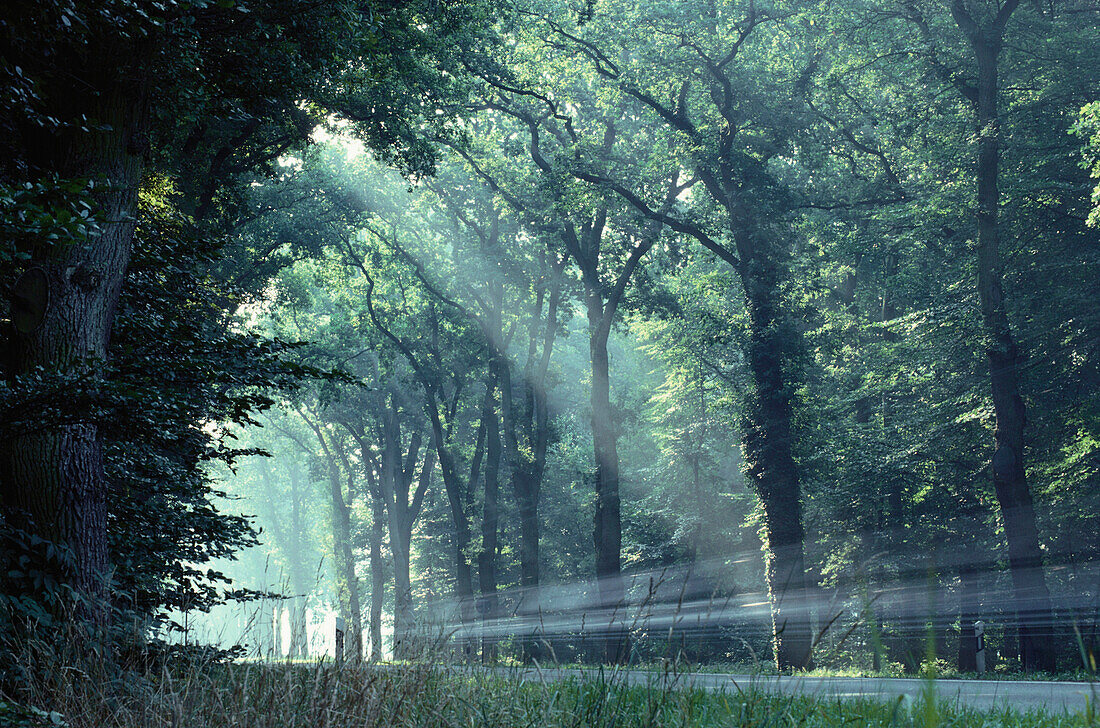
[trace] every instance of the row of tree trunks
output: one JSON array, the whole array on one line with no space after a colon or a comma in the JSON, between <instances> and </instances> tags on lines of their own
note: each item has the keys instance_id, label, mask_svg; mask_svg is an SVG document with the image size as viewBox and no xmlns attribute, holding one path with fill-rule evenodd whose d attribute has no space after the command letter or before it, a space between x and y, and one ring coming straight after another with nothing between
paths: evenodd
<instances>
[{"instance_id":1,"label":"row of tree trunks","mask_svg":"<svg viewBox=\"0 0 1100 728\"><path fill-rule=\"evenodd\" d=\"M458 466L449 438L453 415L453 407L445 413L441 409L446 406L446 382L429 372L411 348L382 323L373 306L374 282L367 268L359 261L355 262L369 283L365 301L373 326L394 345L413 369L424 395L423 404L431 435L431 444L440 469L454 529L452 549L454 569L454 594L457 604L459 623L462 629L458 639L465 659L471 659L474 649L474 638L466 629L474 623L476 606L473 585L473 569L469 556L472 540L472 532L467 510L466 496L473 490L469 487L476 477L476 464L466 479L459 473ZM440 353L438 346L438 319L433 312L430 349L437 357ZM451 396L456 403L459 385L455 382Z\"/></svg>"},{"instance_id":2,"label":"row of tree trunks","mask_svg":"<svg viewBox=\"0 0 1100 728\"><path fill-rule=\"evenodd\" d=\"M382 545L387 528L389 533L394 587L394 619L393 650L395 658L402 659L415 654L415 628L411 581L411 548L412 532L419 517L435 464L435 453L430 449L425 450L416 479L416 467L421 450L422 437L415 431L405 444L401 426L402 407L396 392L389 392L378 398L378 415L381 423L374 429L378 442L378 453L373 450L363 431L345 422L344 426L356 441L367 477L372 501L372 527L369 539L369 555L372 577L372 590L370 612L371 660L382 659L381 620L385 584ZM410 497L410 490L415 477L418 484Z\"/></svg>"},{"instance_id":3,"label":"row of tree trunks","mask_svg":"<svg viewBox=\"0 0 1100 728\"><path fill-rule=\"evenodd\" d=\"M682 216L671 215L678 189L674 178L671 196L660 210L647 204L643 195L597 173L581 172L579 178L609 187L647 219L691 236L733 268L739 276L749 319L749 341L746 356L752 381L745 398L741 438L750 480L764 506L767 559L766 574L772 607L774 655L779 669L807 668L812 665L812 633L805 567L800 475L793 453L793 393L798 379L797 362L802 336L790 322L783 290L789 278L784 261L791 231L778 222L790 210L749 207L785 197L769 174L766 161L744 168L745 157L734 146L743 117L737 94L728 92L739 85L734 73L738 45L721 64L703 61L697 76L710 86L711 113L722 122L707 121L704 128L692 115L686 97L691 83L684 82L669 104L626 81L615 68L597 61L593 69L643 106L655 112L655 118L685 139L694 150L688 166L702 185L722 211L735 248L716 240ZM577 43L579 56L592 60L601 57L588 42L564 35L561 42ZM743 41L761 21L761 17L751 10L741 31ZM596 381L594 364L593 401L603 384ZM786 141L774 140L776 150Z\"/></svg>"}]
</instances>

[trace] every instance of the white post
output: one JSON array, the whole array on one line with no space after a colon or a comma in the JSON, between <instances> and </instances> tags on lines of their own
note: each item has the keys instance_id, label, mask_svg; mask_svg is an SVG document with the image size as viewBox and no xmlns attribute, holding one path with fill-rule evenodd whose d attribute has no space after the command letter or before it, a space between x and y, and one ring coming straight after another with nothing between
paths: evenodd
<instances>
[{"instance_id":1,"label":"white post","mask_svg":"<svg viewBox=\"0 0 1100 728\"><path fill-rule=\"evenodd\" d=\"M344 656L345 620L341 617L337 617L335 621L335 661L338 666L343 664Z\"/></svg>"},{"instance_id":2,"label":"white post","mask_svg":"<svg viewBox=\"0 0 1100 728\"><path fill-rule=\"evenodd\" d=\"M979 620L974 623L974 632L976 643L976 648L975 657L977 673L982 676L986 670L985 645L984 633L985 629L985 625L983 621Z\"/></svg>"}]
</instances>

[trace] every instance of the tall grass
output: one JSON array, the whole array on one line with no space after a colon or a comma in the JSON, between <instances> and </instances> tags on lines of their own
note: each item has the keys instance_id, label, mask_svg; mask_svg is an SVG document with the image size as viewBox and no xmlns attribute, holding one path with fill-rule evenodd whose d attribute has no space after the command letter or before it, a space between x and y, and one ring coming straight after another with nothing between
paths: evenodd
<instances>
[{"instance_id":1,"label":"tall grass","mask_svg":"<svg viewBox=\"0 0 1100 728\"><path fill-rule=\"evenodd\" d=\"M654 674L646 685L629 685L616 671L563 679L532 680L519 671L489 672L427 660L397 666L337 665L327 661L310 664L283 662L220 662L202 654L141 660L79 644L60 649L55 644L39 641L23 646L26 663L21 680L0 697L0 726L68 726L75 728L412 728L629 728L710 726L831 728L835 726L921 728L1075 728L1093 725L1089 716L1026 715L1005 711L989 713L914 702L847 701L746 692L706 692L680 683L674 673Z\"/></svg>"}]
</instances>

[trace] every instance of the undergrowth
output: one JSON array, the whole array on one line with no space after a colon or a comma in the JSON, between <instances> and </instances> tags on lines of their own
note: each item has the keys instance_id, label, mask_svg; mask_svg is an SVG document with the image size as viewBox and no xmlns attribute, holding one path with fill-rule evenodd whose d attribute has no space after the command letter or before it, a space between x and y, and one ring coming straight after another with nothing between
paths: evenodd
<instances>
[{"instance_id":1,"label":"undergrowth","mask_svg":"<svg viewBox=\"0 0 1100 728\"><path fill-rule=\"evenodd\" d=\"M855 728L1082 728L1099 725L1092 716L1022 714L1009 711L985 712L917 701L880 702L771 695L755 692L705 692L654 677L648 685L625 685L612 673L542 682L425 664L393 666L337 666L332 663L246 663L172 659L123 671L109 661L91 658L82 664L43 663L26 672L27 678L14 694L0 695L0 728L62 727L79 728L229 728L644 728L655 727L822 728L840 726Z\"/></svg>"}]
</instances>

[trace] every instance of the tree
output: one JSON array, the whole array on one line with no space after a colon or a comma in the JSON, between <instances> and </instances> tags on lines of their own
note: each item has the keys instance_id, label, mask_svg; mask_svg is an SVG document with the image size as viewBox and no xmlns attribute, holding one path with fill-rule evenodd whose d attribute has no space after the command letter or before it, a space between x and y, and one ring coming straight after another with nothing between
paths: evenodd
<instances>
[{"instance_id":1,"label":"tree","mask_svg":"<svg viewBox=\"0 0 1100 728\"><path fill-rule=\"evenodd\" d=\"M812 665L799 474L794 457L794 390L801 344L788 299L791 198L772 168L772 161L790 146L797 123L789 100L814 72L814 61L799 54L785 60L779 73L753 64L778 60L764 55L769 29L777 28L795 11L778 8L760 9L752 4L720 19L714 8L704 9L701 15L686 9L614 7L576 21L564 13L541 13L543 32L585 62L599 81L668 134L684 165L707 194L711 209L702 226L650 199L630 183L602 169L598 157L581 157L571 172L578 178L616 193L645 218L692 237L738 272L749 319L747 358L753 384L746 397L741 432L745 463L765 509L768 539L768 581L773 613L776 663L783 668ZM632 28L628 39L617 31ZM631 53L624 56L618 50L630 46Z\"/></svg>"},{"instance_id":2,"label":"tree","mask_svg":"<svg viewBox=\"0 0 1100 728\"><path fill-rule=\"evenodd\" d=\"M246 133L230 134L222 155L242 154L235 164L223 169L215 153L215 171L194 207L203 217L216 191L225 189L227 178L272 161L274 154L251 157L241 149L254 133L288 117L295 119L279 150L302 143L321 113L315 105L306 116L294 112L305 98L321 99L355 108L375 109L357 121L369 144L415 171L429 168L433 158L425 144L409 134L422 113L430 126L442 123L437 115L393 92L395 82L432 84L440 104L454 87L434 71L429 57L441 48L433 43L464 25L444 6L412 4L363 8L346 2L302 9L295 4L275 1L258 5L166 3L148 12L140 3L40 3L33 12L5 15L4 52L18 73L8 76L2 125L10 132L2 184L7 188L40 180L44 190L65 200L64 209L79 202L84 220L73 238L32 238L14 294L19 306L33 299L32 314L9 332L9 382L25 381L39 374L78 382L91 398L101 386L118 303L132 249L139 186L149 158L164 154L152 167L176 169L171 140L180 120L171 111L180 96L210 101L193 116L196 133L186 137L197 144L211 127L230 128L244 115ZM87 406L75 418L11 438L4 454L4 505L12 516L24 514L42 536L71 550L73 557L60 579L98 603L105 594L107 567L107 493L100 423ZM365 65L349 71L342 58L361 57ZM104 619L102 607L93 607L89 615ZM425 23L440 19L438 33ZM26 208L10 209L17 220Z\"/></svg>"},{"instance_id":3,"label":"tree","mask_svg":"<svg viewBox=\"0 0 1100 728\"><path fill-rule=\"evenodd\" d=\"M541 652L532 624L539 613L539 553L540 531L538 508L551 434L548 403L547 377L558 329L559 310L563 302L565 256L550 264L541 237L527 238L525 225L480 175L478 165L470 161L445 167L428 186L453 223L455 275L452 288L492 348L486 370L486 391L475 463L485 441L485 488L481 574L483 595L489 594L482 617L489 623L498 616L496 560L497 502L494 483L501 455L508 473L520 520L520 602L511 610L524 615L529 633L523 643L524 657L533 658ZM510 351L510 344L522 326L527 329L526 351ZM499 424L491 399L499 391ZM523 367L515 360L523 353ZM461 260L477 262L459 265Z\"/></svg>"}]
</instances>

